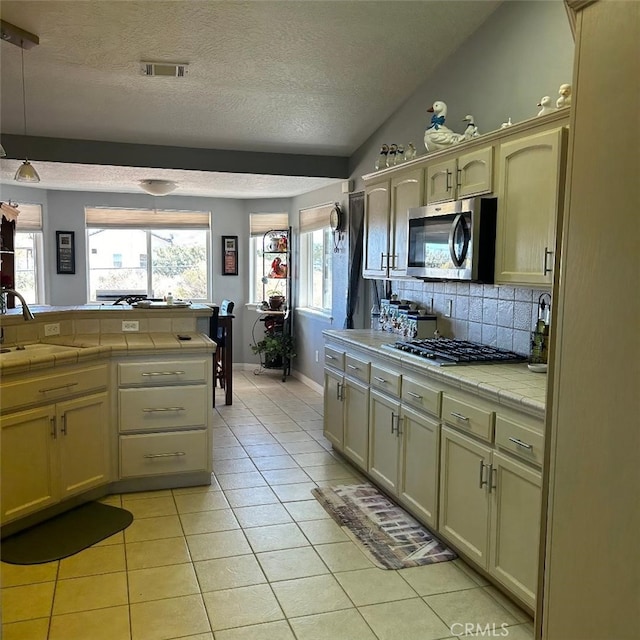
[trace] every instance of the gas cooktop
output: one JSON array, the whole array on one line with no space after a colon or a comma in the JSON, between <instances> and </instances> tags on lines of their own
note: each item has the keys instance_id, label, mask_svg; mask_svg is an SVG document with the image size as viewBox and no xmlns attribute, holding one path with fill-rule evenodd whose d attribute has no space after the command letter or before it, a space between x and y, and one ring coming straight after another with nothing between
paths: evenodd
<instances>
[{"instance_id":1,"label":"gas cooktop","mask_svg":"<svg viewBox=\"0 0 640 640\"><path fill-rule=\"evenodd\" d=\"M434 365L446 366L480 363L484 364L495 363L509 363L526 362L528 357L510 351L482 344L467 341L444 338L413 340L401 340L394 343L383 345L385 349L404 351L427 359Z\"/></svg>"}]
</instances>

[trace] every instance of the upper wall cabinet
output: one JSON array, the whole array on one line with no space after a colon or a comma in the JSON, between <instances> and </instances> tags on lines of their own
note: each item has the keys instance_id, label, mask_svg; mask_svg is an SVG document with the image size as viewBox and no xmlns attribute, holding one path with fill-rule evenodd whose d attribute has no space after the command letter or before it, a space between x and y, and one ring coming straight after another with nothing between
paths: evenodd
<instances>
[{"instance_id":1,"label":"upper wall cabinet","mask_svg":"<svg viewBox=\"0 0 640 640\"><path fill-rule=\"evenodd\" d=\"M496 284L541 285L551 286L556 240L556 218L564 197L565 154L567 131L564 126L551 130L509 140L500 145L498 155L498 208L495 280Z\"/></svg>"},{"instance_id":2,"label":"upper wall cabinet","mask_svg":"<svg viewBox=\"0 0 640 640\"><path fill-rule=\"evenodd\" d=\"M379 183L368 185L365 192L364 244L363 251L363 277L368 278L386 278L388 273L389 243L390 190L390 181L386 180Z\"/></svg>"},{"instance_id":3,"label":"upper wall cabinet","mask_svg":"<svg viewBox=\"0 0 640 640\"><path fill-rule=\"evenodd\" d=\"M430 204L478 195L492 192L493 160L493 146L488 146L430 166L426 170L426 203Z\"/></svg>"}]
</instances>

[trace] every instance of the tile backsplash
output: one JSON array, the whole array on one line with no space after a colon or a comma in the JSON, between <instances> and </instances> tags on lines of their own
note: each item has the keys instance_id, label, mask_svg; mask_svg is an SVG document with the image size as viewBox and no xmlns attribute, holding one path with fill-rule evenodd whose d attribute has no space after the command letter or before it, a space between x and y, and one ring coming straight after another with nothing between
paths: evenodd
<instances>
[{"instance_id":1,"label":"tile backsplash","mask_svg":"<svg viewBox=\"0 0 640 640\"><path fill-rule=\"evenodd\" d=\"M528 356L530 346L530 333L533 329L538 315L538 301L541 294L549 291L531 289L470 283L440 282L425 282L417 281L393 281L391 290L397 294L399 299L411 301L437 315L438 330L442 336L473 341L514 351ZM447 316L451 306L451 318Z\"/></svg>"}]
</instances>

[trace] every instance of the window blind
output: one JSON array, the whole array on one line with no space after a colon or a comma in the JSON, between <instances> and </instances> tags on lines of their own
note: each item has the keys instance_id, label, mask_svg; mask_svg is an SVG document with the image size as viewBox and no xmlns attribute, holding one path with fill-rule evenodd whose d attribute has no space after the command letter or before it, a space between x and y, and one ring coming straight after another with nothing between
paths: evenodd
<instances>
[{"instance_id":1,"label":"window blind","mask_svg":"<svg viewBox=\"0 0 640 640\"><path fill-rule=\"evenodd\" d=\"M303 233L315 231L329 227L329 220L331 211L335 205L332 203L311 208L300 210L300 232Z\"/></svg>"},{"instance_id":2,"label":"window blind","mask_svg":"<svg viewBox=\"0 0 640 640\"><path fill-rule=\"evenodd\" d=\"M288 229L289 226L288 213L275 213L263 214L257 213L255 214L250 214L250 235L253 237L263 236L267 231L274 230L283 230Z\"/></svg>"},{"instance_id":3,"label":"window blind","mask_svg":"<svg viewBox=\"0 0 640 640\"><path fill-rule=\"evenodd\" d=\"M210 212L170 210L113 209L107 208L85 208L85 215L86 227L91 228L133 228L142 229L195 228L210 229Z\"/></svg>"},{"instance_id":4,"label":"window blind","mask_svg":"<svg viewBox=\"0 0 640 640\"><path fill-rule=\"evenodd\" d=\"M16 231L27 231L42 230L42 206L38 204L19 204L18 207L19 214L16 223Z\"/></svg>"}]
</instances>

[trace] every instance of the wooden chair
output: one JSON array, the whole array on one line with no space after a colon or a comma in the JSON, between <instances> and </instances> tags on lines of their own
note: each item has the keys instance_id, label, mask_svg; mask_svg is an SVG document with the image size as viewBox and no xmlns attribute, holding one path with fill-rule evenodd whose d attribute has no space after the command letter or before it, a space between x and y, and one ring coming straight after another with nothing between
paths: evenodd
<instances>
[{"instance_id":1,"label":"wooden chair","mask_svg":"<svg viewBox=\"0 0 640 640\"><path fill-rule=\"evenodd\" d=\"M226 339L226 332L224 327L220 326L219 319L219 315L232 314L235 304L233 301L224 299L219 307L218 314L216 314L216 329L211 338L216 342L217 346L215 356L214 379L214 388L219 381L221 389L225 388L227 372L225 365L225 359L224 355ZM215 405L215 397L214 399L214 407Z\"/></svg>"}]
</instances>

